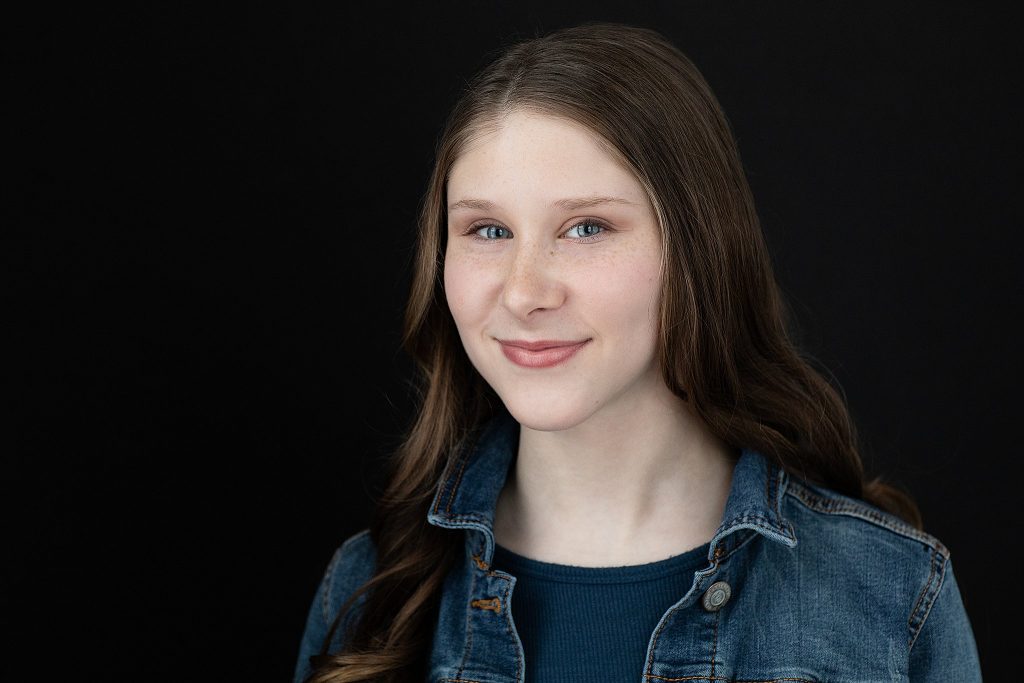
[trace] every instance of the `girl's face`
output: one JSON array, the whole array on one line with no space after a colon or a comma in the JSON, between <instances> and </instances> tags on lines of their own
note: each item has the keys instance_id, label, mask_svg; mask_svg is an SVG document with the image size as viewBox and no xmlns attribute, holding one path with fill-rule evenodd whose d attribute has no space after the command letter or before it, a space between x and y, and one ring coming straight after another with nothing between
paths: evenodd
<instances>
[{"instance_id":1,"label":"girl's face","mask_svg":"<svg viewBox=\"0 0 1024 683\"><path fill-rule=\"evenodd\" d=\"M448 235L444 269L445 296L469 359L519 422L529 428L546 431L568 429L596 417L612 419L650 408L652 402L667 391L656 363L656 339L662 246L655 213L639 181L598 144L598 138L585 127L563 118L517 111L470 144L452 167L447 187Z\"/></svg>"}]
</instances>

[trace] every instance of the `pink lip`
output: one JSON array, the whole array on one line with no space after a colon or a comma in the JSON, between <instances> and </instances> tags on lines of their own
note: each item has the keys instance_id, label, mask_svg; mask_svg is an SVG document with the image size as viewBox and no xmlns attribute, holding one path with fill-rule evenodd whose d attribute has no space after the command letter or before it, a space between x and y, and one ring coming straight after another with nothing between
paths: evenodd
<instances>
[{"instance_id":1,"label":"pink lip","mask_svg":"<svg viewBox=\"0 0 1024 683\"><path fill-rule=\"evenodd\" d=\"M531 342L516 340L498 340L505 356L512 362L522 367L539 368L552 367L571 359L590 339L580 341L569 341L547 340Z\"/></svg>"}]
</instances>

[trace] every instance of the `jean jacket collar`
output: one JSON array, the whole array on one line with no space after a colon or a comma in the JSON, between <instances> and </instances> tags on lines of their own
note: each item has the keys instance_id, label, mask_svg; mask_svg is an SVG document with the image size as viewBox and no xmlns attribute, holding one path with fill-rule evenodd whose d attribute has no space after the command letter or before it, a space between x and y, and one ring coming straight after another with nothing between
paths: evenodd
<instances>
[{"instance_id":1,"label":"jean jacket collar","mask_svg":"<svg viewBox=\"0 0 1024 683\"><path fill-rule=\"evenodd\" d=\"M454 529L474 529L482 533L484 541L482 561L488 565L492 562L495 543L493 529L496 504L518 447L519 425L509 414L503 413L486 423L475 440L468 440L469 447L461 449L449 464L439 484L428 514L428 522L435 526ZM708 561L720 560L741 544L750 533L758 533L770 540L793 548L797 543L794 527L780 512L780 504L788 482L787 472L752 449L743 449L735 465L729 494L721 523L710 542Z\"/></svg>"}]
</instances>

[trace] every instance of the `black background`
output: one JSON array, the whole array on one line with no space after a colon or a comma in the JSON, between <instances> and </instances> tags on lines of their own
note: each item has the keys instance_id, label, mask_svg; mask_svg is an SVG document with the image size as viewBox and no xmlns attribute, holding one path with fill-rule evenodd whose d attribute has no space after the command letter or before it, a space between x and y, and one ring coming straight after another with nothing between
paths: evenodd
<instances>
[{"instance_id":1,"label":"black background","mask_svg":"<svg viewBox=\"0 0 1024 683\"><path fill-rule=\"evenodd\" d=\"M31 15L9 16L3 27L9 170L0 269L3 296L4 506L3 614L7 671L48 680L289 680L310 598L334 547L367 524L380 458L397 442L411 408L399 333L416 212L443 119L465 80L507 41L587 19L619 20L660 29L693 59L713 88L734 127L780 282L800 321L799 340L842 387L864 439L866 464L915 494L929 530L949 547L988 679L1014 672L1016 619L1021 610L1019 482L1010 476L1018 459L1021 258L1019 21L1011 3L656 2L622 5L576 2L300 6L284 2L227 11L204 3L122 8L36 6Z\"/></svg>"}]
</instances>

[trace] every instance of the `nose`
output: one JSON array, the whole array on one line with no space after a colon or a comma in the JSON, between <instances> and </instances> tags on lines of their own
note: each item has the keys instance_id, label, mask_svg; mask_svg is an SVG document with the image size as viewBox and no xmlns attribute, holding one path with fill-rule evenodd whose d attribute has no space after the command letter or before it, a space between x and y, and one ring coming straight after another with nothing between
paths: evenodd
<instances>
[{"instance_id":1,"label":"nose","mask_svg":"<svg viewBox=\"0 0 1024 683\"><path fill-rule=\"evenodd\" d=\"M567 287L558 261L559 257L555 249L542 244L532 244L521 243L514 251L506 276L502 293L502 305L520 320L527 320L531 315L543 310L558 309L566 299Z\"/></svg>"}]
</instances>

